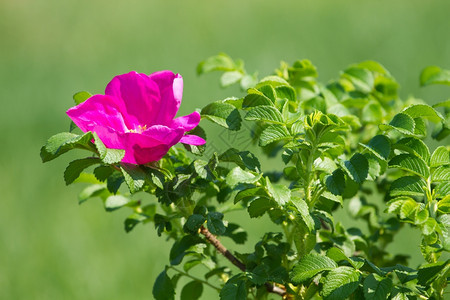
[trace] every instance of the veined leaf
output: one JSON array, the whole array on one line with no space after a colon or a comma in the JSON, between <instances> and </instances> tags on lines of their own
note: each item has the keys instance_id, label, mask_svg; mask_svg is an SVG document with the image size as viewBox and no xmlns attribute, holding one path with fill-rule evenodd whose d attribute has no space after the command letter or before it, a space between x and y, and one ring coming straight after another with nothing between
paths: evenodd
<instances>
[{"instance_id":1,"label":"veined leaf","mask_svg":"<svg viewBox=\"0 0 450 300\"><path fill-rule=\"evenodd\" d=\"M218 101L209 104L202 109L201 113L202 117L206 118L212 121L221 126L231 130L239 130L241 126L241 117L238 110L231 104Z\"/></svg>"},{"instance_id":2,"label":"veined leaf","mask_svg":"<svg viewBox=\"0 0 450 300\"><path fill-rule=\"evenodd\" d=\"M337 268L335 261L325 256L320 255L316 254L308 254L303 257L300 260L294 267L290 275L292 282L296 284L299 284L315 276L317 273Z\"/></svg>"},{"instance_id":3,"label":"veined leaf","mask_svg":"<svg viewBox=\"0 0 450 300\"><path fill-rule=\"evenodd\" d=\"M104 205L106 210L108 211L112 211L120 208L124 206L130 202L130 199L122 195L112 195L107 198L106 199Z\"/></svg>"},{"instance_id":4,"label":"veined leaf","mask_svg":"<svg viewBox=\"0 0 450 300\"><path fill-rule=\"evenodd\" d=\"M393 284L391 279L387 277L382 277L376 274L372 273L365 279L363 287L365 300L386 300L391 291Z\"/></svg>"},{"instance_id":5,"label":"veined leaf","mask_svg":"<svg viewBox=\"0 0 450 300\"><path fill-rule=\"evenodd\" d=\"M384 135L377 135L371 139L367 145L360 143L360 145L371 151L374 155L383 160L387 160L389 156L391 148L391 146L390 139Z\"/></svg>"},{"instance_id":6,"label":"veined leaf","mask_svg":"<svg viewBox=\"0 0 450 300\"><path fill-rule=\"evenodd\" d=\"M418 118L425 118L435 123L437 123L443 121L444 119L441 114L432 107L428 105L424 104L415 104L417 105L412 105L406 108L401 113L405 113L412 117L413 119Z\"/></svg>"},{"instance_id":7,"label":"veined leaf","mask_svg":"<svg viewBox=\"0 0 450 300\"><path fill-rule=\"evenodd\" d=\"M261 134L259 140L259 145L261 146L265 146L273 142L283 140L290 139L291 137L288 130L287 130L285 126L281 125L269 125Z\"/></svg>"},{"instance_id":8,"label":"veined leaf","mask_svg":"<svg viewBox=\"0 0 450 300\"><path fill-rule=\"evenodd\" d=\"M410 217L419 207L419 203L418 203L413 200L404 200L400 209L400 214L399 214L401 219L406 219Z\"/></svg>"},{"instance_id":9,"label":"veined leaf","mask_svg":"<svg viewBox=\"0 0 450 300\"><path fill-rule=\"evenodd\" d=\"M344 71L343 76L344 77L351 81L355 87L355 89L359 90L365 93L370 93L373 88L374 84L374 78L372 73L366 69L362 68L355 67L351 67Z\"/></svg>"},{"instance_id":10,"label":"veined leaf","mask_svg":"<svg viewBox=\"0 0 450 300\"><path fill-rule=\"evenodd\" d=\"M402 169L413 173L420 176L425 179L429 178L430 171L426 163L421 159L413 155L409 154L401 154L392 158L389 162L389 167Z\"/></svg>"},{"instance_id":11,"label":"veined leaf","mask_svg":"<svg viewBox=\"0 0 450 300\"><path fill-rule=\"evenodd\" d=\"M220 299L223 300L246 300L247 298L247 290L246 281L241 278L241 274L239 274L229 279L223 287L220 292Z\"/></svg>"},{"instance_id":12,"label":"veined leaf","mask_svg":"<svg viewBox=\"0 0 450 300\"><path fill-rule=\"evenodd\" d=\"M264 197L262 197L252 201L248 207L248 212L250 217L253 218L262 216L264 213L274 207L274 203L269 199Z\"/></svg>"},{"instance_id":13,"label":"veined leaf","mask_svg":"<svg viewBox=\"0 0 450 300\"><path fill-rule=\"evenodd\" d=\"M254 173L242 170L240 167L234 167L228 174L226 178L226 183L232 187L233 187L240 183L253 183L257 181L261 178L261 174L259 174L255 175Z\"/></svg>"},{"instance_id":14,"label":"veined leaf","mask_svg":"<svg viewBox=\"0 0 450 300\"><path fill-rule=\"evenodd\" d=\"M346 185L345 177L344 172L340 169L336 169L332 174L332 175L327 176L325 182L328 189L332 194L337 195L342 195L344 192Z\"/></svg>"},{"instance_id":15,"label":"veined leaf","mask_svg":"<svg viewBox=\"0 0 450 300\"><path fill-rule=\"evenodd\" d=\"M354 269L346 266L342 266L334 269L330 271L324 280L323 288L322 293L324 300L340 300L345 299L351 295L358 287L360 279L359 273Z\"/></svg>"},{"instance_id":16,"label":"veined leaf","mask_svg":"<svg viewBox=\"0 0 450 300\"><path fill-rule=\"evenodd\" d=\"M369 164L367 159L364 155L357 153L352 156L352 157L349 161L345 161L343 164L344 169L346 170L349 175L354 181L358 183L362 183L367 177L369 169Z\"/></svg>"},{"instance_id":17,"label":"veined leaf","mask_svg":"<svg viewBox=\"0 0 450 300\"><path fill-rule=\"evenodd\" d=\"M240 201L244 200L248 200L252 199L256 197L266 197L268 196L266 191L261 187L254 187L256 188L245 189L237 193L234 200L234 204L238 203Z\"/></svg>"},{"instance_id":18,"label":"veined leaf","mask_svg":"<svg viewBox=\"0 0 450 300\"><path fill-rule=\"evenodd\" d=\"M430 167L438 167L438 166L450 164L450 151L444 146L440 146L435 149L435 150L431 156L430 161Z\"/></svg>"},{"instance_id":19,"label":"veined leaf","mask_svg":"<svg viewBox=\"0 0 450 300\"><path fill-rule=\"evenodd\" d=\"M436 66L427 66L422 72L420 76L420 85L425 86L433 84L439 84L450 85L450 71L442 69Z\"/></svg>"},{"instance_id":20,"label":"veined leaf","mask_svg":"<svg viewBox=\"0 0 450 300\"><path fill-rule=\"evenodd\" d=\"M144 185L147 178L146 172L141 167L137 165L127 164L123 164L120 169L121 169L123 175L126 183L131 193L135 193L142 189Z\"/></svg>"},{"instance_id":21,"label":"veined leaf","mask_svg":"<svg viewBox=\"0 0 450 300\"><path fill-rule=\"evenodd\" d=\"M386 131L392 129L394 129L398 131L403 134L410 135L415 135L414 131L415 127L415 123L413 118L410 116L404 113L397 113L389 124L380 124L379 126L380 130Z\"/></svg>"},{"instance_id":22,"label":"veined leaf","mask_svg":"<svg viewBox=\"0 0 450 300\"><path fill-rule=\"evenodd\" d=\"M254 108L249 111L245 117L246 120L257 121L264 121L269 123L280 124L284 124L283 118L280 112L274 107L272 106L262 105Z\"/></svg>"},{"instance_id":23,"label":"veined leaf","mask_svg":"<svg viewBox=\"0 0 450 300\"><path fill-rule=\"evenodd\" d=\"M231 148L230 148L218 157L219 161L226 162L233 162L243 169L247 168L248 169L252 171L258 172L261 168L259 161L256 156L252 153L248 151L238 151L237 149Z\"/></svg>"},{"instance_id":24,"label":"veined leaf","mask_svg":"<svg viewBox=\"0 0 450 300\"><path fill-rule=\"evenodd\" d=\"M282 99L286 99L289 101L296 101L296 93L294 89L291 86L287 85L281 85L283 86L279 86L275 87L276 95L277 93L277 98Z\"/></svg>"},{"instance_id":25,"label":"veined leaf","mask_svg":"<svg viewBox=\"0 0 450 300\"><path fill-rule=\"evenodd\" d=\"M423 141L414 137L408 137L400 140L395 144L394 143L394 148L402 150L421 158L428 164L428 163L430 159L430 153L428 148Z\"/></svg>"},{"instance_id":26,"label":"veined leaf","mask_svg":"<svg viewBox=\"0 0 450 300\"><path fill-rule=\"evenodd\" d=\"M220 79L220 82L222 87L226 87L231 85L239 81L243 77L243 73L242 73L238 71L230 71L223 73Z\"/></svg>"},{"instance_id":27,"label":"veined leaf","mask_svg":"<svg viewBox=\"0 0 450 300\"><path fill-rule=\"evenodd\" d=\"M430 264L428 264L421 266L418 270L418 284L425 286L427 285L438 276L440 271L449 266L450 260L446 260L448 261L442 261Z\"/></svg>"},{"instance_id":28,"label":"veined leaf","mask_svg":"<svg viewBox=\"0 0 450 300\"><path fill-rule=\"evenodd\" d=\"M274 106L274 104L271 99L267 97L264 93L256 89L252 88L251 88L246 92L248 93L244 98L242 105L243 109L244 108L254 107L262 105L267 106Z\"/></svg>"},{"instance_id":29,"label":"veined leaf","mask_svg":"<svg viewBox=\"0 0 450 300\"><path fill-rule=\"evenodd\" d=\"M125 155L125 150L117 149L113 149L107 148L104 144L100 139L96 133L93 133L94 141L96 147L99 153L100 157L101 160L106 164L114 164L118 163L122 160Z\"/></svg>"},{"instance_id":30,"label":"veined leaf","mask_svg":"<svg viewBox=\"0 0 450 300\"><path fill-rule=\"evenodd\" d=\"M96 153L96 150L90 142L93 138L93 135L90 131L82 135L79 135L71 133L63 132L50 137L46 143L41 149L40 155L43 162L46 162L54 159L70 150L75 149L75 148L88 150Z\"/></svg>"},{"instance_id":31,"label":"veined leaf","mask_svg":"<svg viewBox=\"0 0 450 300\"><path fill-rule=\"evenodd\" d=\"M227 55L227 54L222 53L218 54L218 55L210 57L204 61L201 62L197 67L197 73L198 75L214 71L231 71L235 70L237 66L236 65L232 58Z\"/></svg>"},{"instance_id":32,"label":"veined leaf","mask_svg":"<svg viewBox=\"0 0 450 300\"><path fill-rule=\"evenodd\" d=\"M438 167L432 171L432 180L433 182L450 181L450 165L444 165Z\"/></svg>"},{"instance_id":33,"label":"veined leaf","mask_svg":"<svg viewBox=\"0 0 450 300\"><path fill-rule=\"evenodd\" d=\"M426 187L425 181L421 178L417 176L406 176L400 178L396 180L391 184L390 193L391 196L399 196L403 195L408 196L424 196L424 187Z\"/></svg>"},{"instance_id":34,"label":"veined leaf","mask_svg":"<svg viewBox=\"0 0 450 300\"><path fill-rule=\"evenodd\" d=\"M289 201L290 201L291 192L289 188L285 185L279 184L272 184L268 178L267 176L266 179L266 183L267 189L275 201L281 206L282 206Z\"/></svg>"},{"instance_id":35,"label":"veined leaf","mask_svg":"<svg viewBox=\"0 0 450 300\"><path fill-rule=\"evenodd\" d=\"M90 166L95 164L100 163L100 159L91 157L89 158L80 159L70 162L64 173L64 177L66 184L67 185L68 185L74 182L80 175L82 171Z\"/></svg>"}]
</instances>

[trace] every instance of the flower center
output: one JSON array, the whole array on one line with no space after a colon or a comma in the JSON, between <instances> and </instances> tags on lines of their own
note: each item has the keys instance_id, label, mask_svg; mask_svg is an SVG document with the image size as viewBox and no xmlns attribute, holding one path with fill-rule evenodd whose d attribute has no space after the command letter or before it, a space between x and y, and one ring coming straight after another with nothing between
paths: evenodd
<instances>
[{"instance_id":1,"label":"flower center","mask_svg":"<svg viewBox=\"0 0 450 300\"><path fill-rule=\"evenodd\" d=\"M142 125L138 125L137 128L133 129L129 129L128 132L137 133L141 133L147 129L147 125L141 126Z\"/></svg>"}]
</instances>

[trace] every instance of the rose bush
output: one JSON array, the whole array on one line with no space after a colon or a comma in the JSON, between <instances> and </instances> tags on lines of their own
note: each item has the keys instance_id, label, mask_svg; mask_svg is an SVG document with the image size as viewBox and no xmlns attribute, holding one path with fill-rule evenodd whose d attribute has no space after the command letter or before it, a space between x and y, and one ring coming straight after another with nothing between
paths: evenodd
<instances>
[{"instance_id":1,"label":"rose bush","mask_svg":"<svg viewBox=\"0 0 450 300\"><path fill-rule=\"evenodd\" d=\"M184 134L196 127L200 121L200 115L197 111L182 117L174 118L181 104L183 89L183 81L181 75L175 74L170 71L161 71L149 75L133 72L114 77L105 89L105 95L94 95L78 105L69 109L66 113L83 132L95 132L107 148L125 150L125 155L121 162L135 164L145 164L149 162L160 160L168 151L171 147L179 142L192 145L204 145L205 140L197 136Z\"/></svg>"}]
</instances>

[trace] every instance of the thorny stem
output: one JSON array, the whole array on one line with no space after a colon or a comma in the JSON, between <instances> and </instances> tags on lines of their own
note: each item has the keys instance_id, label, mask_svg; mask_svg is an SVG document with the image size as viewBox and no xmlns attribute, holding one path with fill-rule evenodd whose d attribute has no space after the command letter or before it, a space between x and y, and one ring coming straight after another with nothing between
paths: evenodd
<instances>
[{"instance_id":1,"label":"thorny stem","mask_svg":"<svg viewBox=\"0 0 450 300\"><path fill-rule=\"evenodd\" d=\"M216 248L216 250L229 260L233 264L238 267L241 271L246 272L246 267L244 263L243 263L228 250L208 229L203 226L201 226L199 231L208 241L210 243ZM281 287L276 285L272 283L266 282L265 286L266 286L268 292L274 293L279 295L285 297L287 293L286 292L285 287Z\"/></svg>"},{"instance_id":2,"label":"thorny stem","mask_svg":"<svg viewBox=\"0 0 450 300\"><path fill-rule=\"evenodd\" d=\"M167 267L170 268L177 272L198 282L200 282L218 291L222 290L221 289L211 284L207 281L200 279L191 275L176 268L172 266Z\"/></svg>"}]
</instances>

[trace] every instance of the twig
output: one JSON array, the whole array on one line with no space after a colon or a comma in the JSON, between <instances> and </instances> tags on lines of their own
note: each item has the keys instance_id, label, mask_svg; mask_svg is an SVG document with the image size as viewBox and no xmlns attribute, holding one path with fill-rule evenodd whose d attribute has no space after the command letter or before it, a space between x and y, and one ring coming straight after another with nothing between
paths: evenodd
<instances>
[{"instance_id":1,"label":"twig","mask_svg":"<svg viewBox=\"0 0 450 300\"><path fill-rule=\"evenodd\" d=\"M199 232L206 238L208 242L212 244L216 249L219 252L225 257L233 264L237 267L244 272L246 271L246 265L242 262L227 249L208 229L201 225ZM283 286L279 286L272 283L266 282L265 285L268 292L277 294L283 297L287 296L286 295L286 290Z\"/></svg>"}]
</instances>

